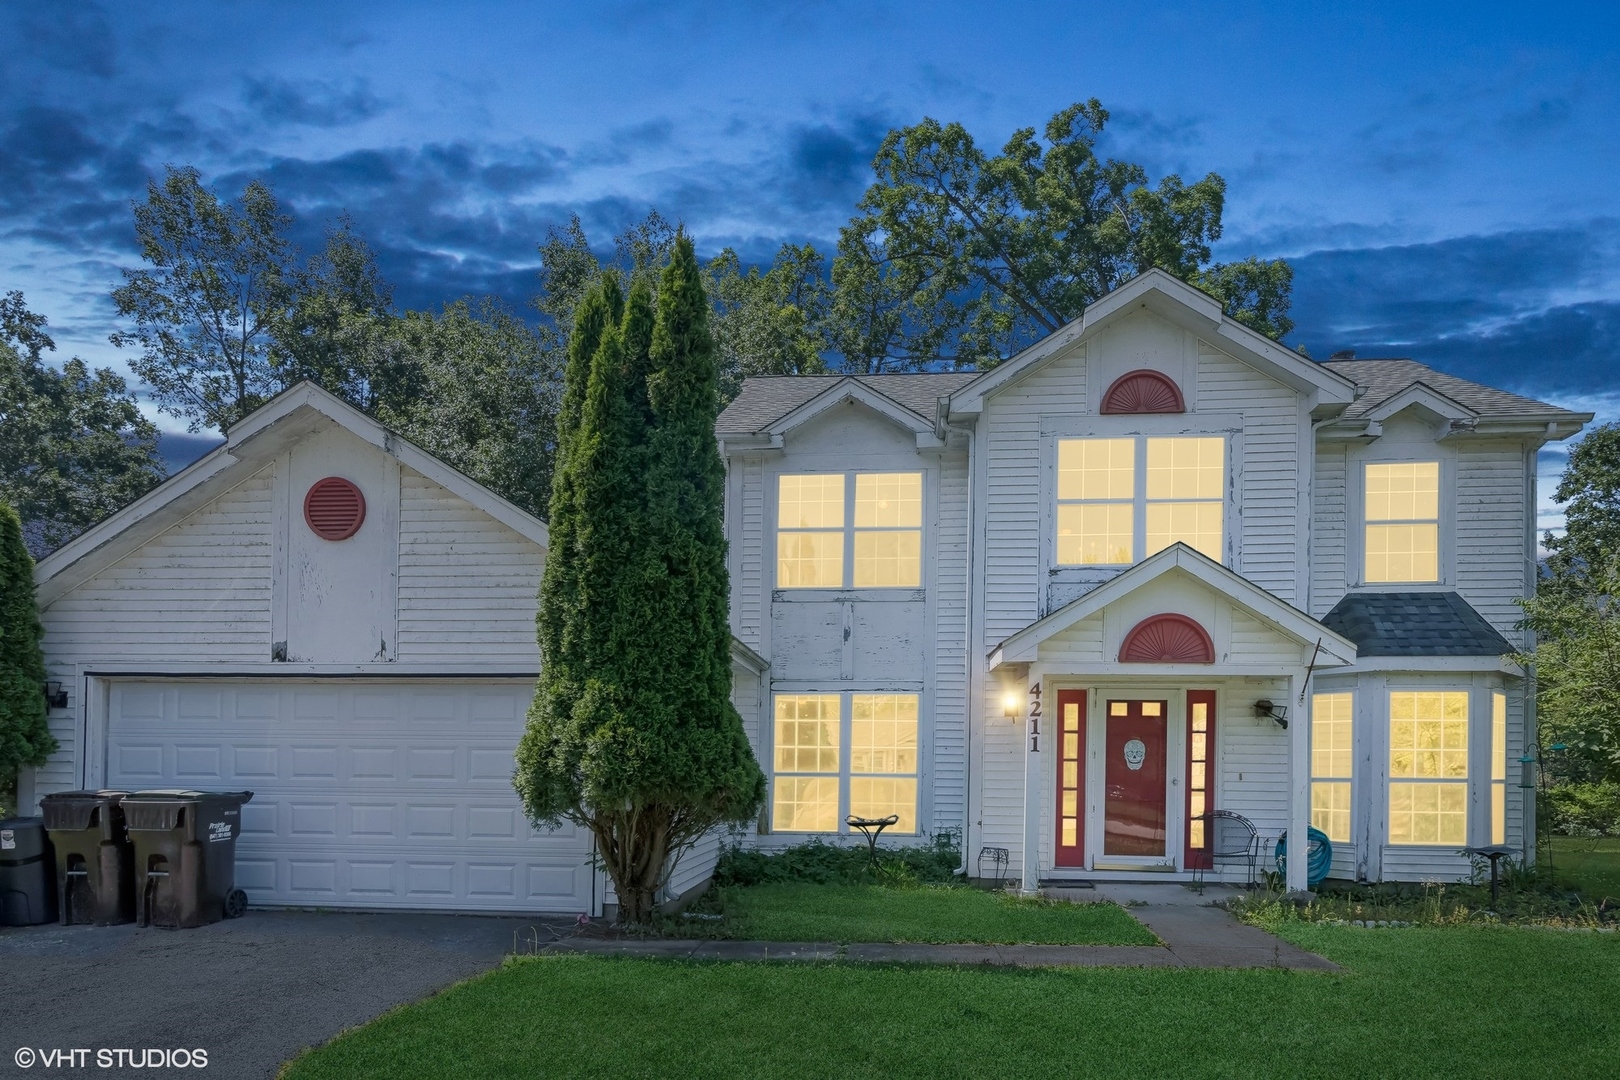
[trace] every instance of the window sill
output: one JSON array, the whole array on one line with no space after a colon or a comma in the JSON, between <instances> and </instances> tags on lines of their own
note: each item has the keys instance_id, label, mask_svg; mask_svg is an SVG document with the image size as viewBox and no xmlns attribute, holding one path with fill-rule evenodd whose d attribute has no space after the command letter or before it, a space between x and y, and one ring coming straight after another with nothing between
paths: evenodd
<instances>
[{"instance_id":1,"label":"window sill","mask_svg":"<svg viewBox=\"0 0 1620 1080\"><path fill-rule=\"evenodd\" d=\"M923 602L926 598L924 588L901 588L819 589L812 588L794 589L773 589L772 602L814 602L818 603L841 602Z\"/></svg>"}]
</instances>

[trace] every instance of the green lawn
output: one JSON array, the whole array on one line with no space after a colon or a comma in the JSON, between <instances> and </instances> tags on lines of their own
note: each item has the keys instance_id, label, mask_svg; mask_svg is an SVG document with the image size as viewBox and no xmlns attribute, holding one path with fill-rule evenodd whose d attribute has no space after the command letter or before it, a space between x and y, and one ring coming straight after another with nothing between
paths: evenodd
<instances>
[{"instance_id":1,"label":"green lawn","mask_svg":"<svg viewBox=\"0 0 1620 1080\"><path fill-rule=\"evenodd\" d=\"M1292 924L1285 936L1342 964L1347 973L1328 975L1269 970L1119 969L1041 970L780 964L733 964L570 957L527 958L388 1015L296 1061L284 1074L290 1080L390 1077L897 1077L901 1076L1280 1077L1555 1077L1559 1080L1614 1076L1620 1053L1620 939L1618 935L1502 928L1373 930Z\"/></svg>"},{"instance_id":2,"label":"green lawn","mask_svg":"<svg viewBox=\"0 0 1620 1080\"><path fill-rule=\"evenodd\" d=\"M1119 906L1106 902L1082 904L1019 898L965 887L884 888L879 886L787 883L724 888L702 907L725 914L722 923L674 919L671 933L745 940L788 941L1079 944L1154 945L1157 939Z\"/></svg>"},{"instance_id":3,"label":"green lawn","mask_svg":"<svg viewBox=\"0 0 1620 1080\"><path fill-rule=\"evenodd\" d=\"M1559 886L1577 889L1588 900L1595 904L1607 898L1620 899L1620 838L1610 837L1591 839L1563 836L1552 836L1554 882Z\"/></svg>"}]
</instances>

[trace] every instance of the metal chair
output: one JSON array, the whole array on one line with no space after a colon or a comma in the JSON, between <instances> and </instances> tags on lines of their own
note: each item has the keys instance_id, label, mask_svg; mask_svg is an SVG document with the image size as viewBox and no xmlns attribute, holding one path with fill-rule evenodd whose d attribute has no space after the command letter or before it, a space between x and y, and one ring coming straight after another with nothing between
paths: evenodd
<instances>
[{"instance_id":1,"label":"metal chair","mask_svg":"<svg viewBox=\"0 0 1620 1080\"><path fill-rule=\"evenodd\" d=\"M1247 863L1248 872L1245 884L1251 888L1255 883L1261 846L1258 832L1250 820L1234 812L1222 810L1215 810L1200 816L1209 831L1207 855L1212 864L1222 861ZM1194 884L1201 887L1204 880L1204 867L1194 867Z\"/></svg>"}]
</instances>

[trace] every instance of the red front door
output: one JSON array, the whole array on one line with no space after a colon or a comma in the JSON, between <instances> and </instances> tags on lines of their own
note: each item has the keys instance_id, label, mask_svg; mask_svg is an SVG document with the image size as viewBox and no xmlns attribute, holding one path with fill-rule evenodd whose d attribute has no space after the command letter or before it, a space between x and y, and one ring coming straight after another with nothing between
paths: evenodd
<instances>
[{"instance_id":1,"label":"red front door","mask_svg":"<svg viewBox=\"0 0 1620 1080\"><path fill-rule=\"evenodd\" d=\"M1120 701L1107 702L1105 744L1104 855L1162 857L1166 855L1167 701Z\"/></svg>"}]
</instances>

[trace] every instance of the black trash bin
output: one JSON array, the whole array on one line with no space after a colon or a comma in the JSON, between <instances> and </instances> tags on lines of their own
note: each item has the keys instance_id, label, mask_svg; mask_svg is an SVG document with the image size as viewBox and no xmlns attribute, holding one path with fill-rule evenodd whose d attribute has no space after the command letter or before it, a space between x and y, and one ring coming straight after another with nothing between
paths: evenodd
<instances>
[{"instance_id":1,"label":"black trash bin","mask_svg":"<svg viewBox=\"0 0 1620 1080\"><path fill-rule=\"evenodd\" d=\"M207 792L183 790L156 790L131 793L121 801L135 856L136 919L139 925L172 928L191 928L242 915L246 907L246 895L234 885L235 842L240 832L241 806L252 798L252 792Z\"/></svg>"},{"instance_id":2,"label":"black trash bin","mask_svg":"<svg viewBox=\"0 0 1620 1080\"><path fill-rule=\"evenodd\" d=\"M41 819L36 817L0 819L0 925L27 926L54 921L56 916L54 859L49 839Z\"/></svg>"},{"instance_id":3,"label":"black trash bin","mask_svg":"<svg viewBox=\"0 0 1620 1080\"><path fill-rule=\"evenodd\" d=\"M42 814L56 857L60 921L63 925L86 923L103 926L127 923L135 919L134 852L126 831L121 801L129 792L104 790L62 792L45 796L41 803Z\"/></svg>"}]
</instances>

